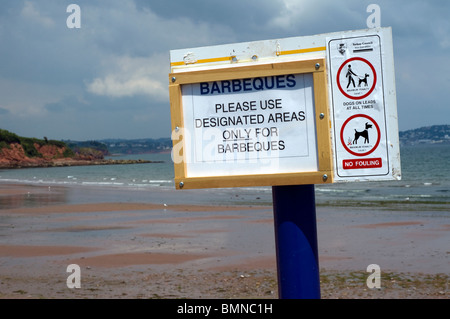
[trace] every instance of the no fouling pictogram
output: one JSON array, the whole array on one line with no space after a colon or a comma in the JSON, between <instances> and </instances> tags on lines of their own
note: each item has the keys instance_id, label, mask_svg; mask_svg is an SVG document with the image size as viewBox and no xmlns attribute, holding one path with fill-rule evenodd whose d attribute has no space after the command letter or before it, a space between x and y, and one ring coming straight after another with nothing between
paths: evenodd
<instances>
[{"instance_id":1,"label":"no fouling pictogram","mask_svg":"<svg viewBox=\"0 0 450 319\"><path fill-rule=\"evenodd\" d=\"M380 143L381 132L379 126L375 120L369 116L364 114L356 114L347 119L342 126L340 134L340 140L343 146L347 151L349 153L356 156L365 156L374 152Z\"/></svg>"}]
</instances>

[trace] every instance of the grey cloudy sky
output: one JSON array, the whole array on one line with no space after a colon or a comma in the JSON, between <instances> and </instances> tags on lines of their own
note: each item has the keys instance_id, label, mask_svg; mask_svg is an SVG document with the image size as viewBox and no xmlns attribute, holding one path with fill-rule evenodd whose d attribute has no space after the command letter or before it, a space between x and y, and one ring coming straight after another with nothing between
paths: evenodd
<instances>
[{"instance_id":1,"label":"grey cloudy sky","mask_svg":"<svg viewBox=\"0 0 450 319\"><path fill-rule=\"evenodd\" d=\"M55 139L87 140L109 138L151 138L169 137L171 133L168 88L169 50L230 43L273 39L366 28L367 6L373 2L381 7L381 27L392 27L393 35L399 129L404 130L430 125L450 123L450 0L401 0L397 1L325 0L229 0L225 1L175 0L156 1L134 0L38 0L1 0L0 5L0 127L24 136ZM81 29L69 29L65 23L69 15L65 10L71 2L81 7Z\"/></svg>"}]
</instances>

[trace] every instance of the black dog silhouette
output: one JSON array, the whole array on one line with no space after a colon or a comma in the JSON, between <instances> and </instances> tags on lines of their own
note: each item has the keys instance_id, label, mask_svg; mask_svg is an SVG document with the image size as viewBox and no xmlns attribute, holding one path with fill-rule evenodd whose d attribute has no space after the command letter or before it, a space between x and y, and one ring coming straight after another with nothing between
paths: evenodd
<instances>
[{"instance_id":1,"label":"black dog silhouette","mask_svg":"<svg viewBox=\"0 0 450 319\"><path fill-rule=\"evenodd\" d=\"M360 87L362 83L365 83L365 86L368 86L367 81L367 77L369 77L369 74L366 73L364 78L359 78L358 88L359 87Z\"/></svg>"},{"instance_id":2,"label":"black dog silhouette","mask_svg":"<svg viewBox=\"0 0 450 319\"><path fill-rule=\"evenodd\" d=\"M364 144L367 143L369 143L368 129L373 127L372 126L372 125L367 122L366 122L365 126L365 130L358 132L355 128L355 134L353 142L353 144L357 144L357 140L362 136L364 139Z\"/></svg>"}]
</instances>

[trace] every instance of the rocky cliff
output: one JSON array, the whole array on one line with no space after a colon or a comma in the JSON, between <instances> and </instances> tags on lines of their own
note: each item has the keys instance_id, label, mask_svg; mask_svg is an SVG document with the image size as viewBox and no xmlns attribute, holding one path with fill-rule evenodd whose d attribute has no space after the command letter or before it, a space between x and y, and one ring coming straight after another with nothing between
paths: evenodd
<instances>
[{"instance_id":1,"label":"rocky cliff","mask_svg":"<svg viewBox=\"0 0 450 319\"><path fill-rule=\"evenodd\" d=\"M78 158L78 156L69 151L65 146L62 147L54 145L41 145L35 142L33 145L36 150L34 156L27 155L23 146L19 143L11 143L3 146L0 150L0 168L12 168L35 167L40 167L59 166L73 164L83 164L83 162L88 162L94 160L93 158Z\"/></svg>"},{"instance_id":2,"label":"rocky cliff","mask_svg":"<svg viewBox=\"0 0 450 319\"><path fill-rule=\"evenodd\" d=\"M72 166L89 165L131 164L138 163L148 163L151 161L135 160L110 160L104 159L102 152L94 149L85 148L73 150L67 146L64 142L58 141L50 141L45 138L43 140L32 138L26 138L18 136L16 134L0 129L0 168L15 168L38 167Z\"/></svg>"}]
</instances>

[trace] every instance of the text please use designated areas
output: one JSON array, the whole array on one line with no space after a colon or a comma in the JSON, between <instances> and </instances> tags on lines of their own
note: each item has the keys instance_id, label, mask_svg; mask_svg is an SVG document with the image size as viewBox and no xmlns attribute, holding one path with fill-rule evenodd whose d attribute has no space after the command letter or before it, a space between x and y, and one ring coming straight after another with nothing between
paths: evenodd
<instances>
[{"instance_id":1,"label":"text please use designated areas","mask_svg":"<svg viewBox=\"0 0 450 319\"><path fill-rule=\"evenodd\" d=\"M317 169L316 155L312 74L288 74L277 76L260 77L256 78L211 82L183 85L183 105L185 124L189 136L187 146L189 152L193 154L192 158L187 159L188 163L210 163L226 165L225 171L229 171L231 164L264 164L257 161L280 159L301 159L297 163L312 170ZM246 170L245 165L234 168ZM293 168L288 165L288 169Z\"/></svg>"}]
</instances>

